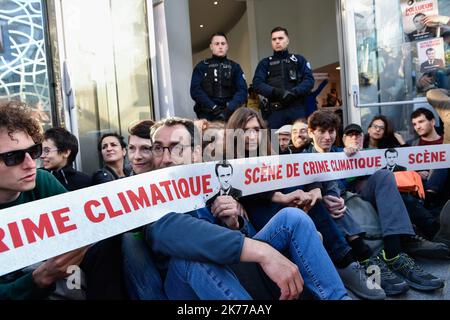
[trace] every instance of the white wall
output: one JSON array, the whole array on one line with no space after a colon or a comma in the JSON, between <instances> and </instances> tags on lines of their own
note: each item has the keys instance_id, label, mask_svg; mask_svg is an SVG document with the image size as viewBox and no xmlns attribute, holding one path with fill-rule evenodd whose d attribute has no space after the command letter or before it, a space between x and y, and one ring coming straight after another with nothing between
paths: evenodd
<instances>
[{"instance_id":1,"label":"white wall","mask_svg":"<svg viewBox=\"0 0 450 320\"><path fill-rule=\"evenodd\" d=\"M270 32L275 26L283 26L288 29L290 37L290 51L305 56L309 61L314 69L339 61L338 51L335 0L247 0L247 10L252 12L246 12L233 29L227 34L230 45L229 58L239 62L247 78L247 84L251 83L257 62L263 58L272 54ZM193 66L204 58L210 57L211 53L208 48L192 56L189 20L189 9L187 0L163 0L164 5L167 31L168 53L174 110L176 115L194 118L193 107L194 103L190 97L189 89ZM165 110L161 110L161 116L165 114Z\"/></svg>"},{"instance_id":2,"label":"white wall","mask_svg":"<svg viewBox=\"0 0 450 320\"><path fill-rule=\"evenodd\" d=\"M227 35L230 46L228 57L240 63L249 85L251 83L257 62L263 58L272 54L270 38L270 31L276 26L282 26L288 28L290 39L289 50L294 53L298 53L306 57L314 69L339 61L338 51L335 0L276 0L247 0L247 11L233 29ZM193 65L206 58L211 56L210 48L208 48L193 55ZM254 23L256 30L255 41L251 41L254 35L249 33L249 26ZM257 56L251 57L251 43L256 46ZM254 21L249 20L253 15ZM251 59L257 59L256 63Z\"/></svg>"},{"instance_id":3,"label":"white wall","mask_svg":"<svg viewBox=\"0 0 450 320\"><path fill-rule=\"evenodd\" d=\"M155 33L157 45L156 51L158 64L158 88L159 86L160 113L161 117L165 117L169 115L173 115L190 118L194 118L193 105L194 104L190 97L189 90L192 67L192 58L188 0L165 0L155 6L155 9L162 5L164 6L163 10L154 10L155 18L155 24L160 20L160 28L156 28Z\"/></svg>"},{"instance_id":4,"label":"white wall","mask_svg":"<svg viewBox=\"0 0 450 320\"><path fill-rule=\"evenodd\" d=\"M253 75L253 70L251 69L250 48L250 43L247 17L247 13L244 13L240 20L231 31L227 33L228 43L229 41L229 47L228 58L235 61L240 64L243 71L247 79L251 79ZM208 48L197 53L193 54L193 64L194 66L199 62L204 59L211 57L211 51L208 46Z\"/></svg>"},{"instance_id":5,"label":"white wall","mask_svg":"<svg viewBox=\"0 0 450 320\"><path fill-rule=\"evenodd\" d=\"M289 50L294 53L298 53L306 57L310 62L313 69L321 67L335 62L339 60L338 53L335 0L279 0L275 1L269 0L253 0L254 14L255 18L256 30L258 59L261 59L272 54L270 38L270 31L276 26L282 26L288 29L290 41Z\"/></svg>"}]
</instances>

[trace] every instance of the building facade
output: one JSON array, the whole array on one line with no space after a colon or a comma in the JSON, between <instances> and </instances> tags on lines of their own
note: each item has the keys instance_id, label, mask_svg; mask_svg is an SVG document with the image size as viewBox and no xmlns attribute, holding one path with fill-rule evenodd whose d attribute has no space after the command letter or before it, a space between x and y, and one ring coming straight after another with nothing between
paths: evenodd
<instances>
[{"instance_id":1,"label":"building facade","mask_svg":"<svg viewBox=\"0 0 450 320\"><path fill-rule=\"evenodd\" d=\"M129 0L0 0L0 98L24 100L32 106L44 127L63 126L72 131L79 139L81 146L77 166L89 174L101 165L96 147L99 136L104 132L115 131L127 136L127 128L131 123L146 118L157 119L171 115L194 117L189 91L189 83L193 66L200 55L192 52L191 33L196 32L190 24L189 0ZM224 30L234 35L231 45L246 74L249 84L258 61L271 53L269 32L272 27L282 24L290 30L291 50L305 55L316 69L334 63L340 67L340 77L336 80L343 102L344 123L358 122L366 129L369 121L375 114L384 114L392 121L396 129L408 139L413 133L408 116L414 109L428 104L417 84L423 75L419 66L423 61L422 47L431 46L449 64L449 45L441 38L446 28L440 28L439 33L410 39L409 35L413 33L411 12L421 6L432 6L437 13L450 16L450 3L446 0L329 0L321 1L299 0L246 0L246 13L237 25L246 31Z\"/></svg>"}]
</instances>

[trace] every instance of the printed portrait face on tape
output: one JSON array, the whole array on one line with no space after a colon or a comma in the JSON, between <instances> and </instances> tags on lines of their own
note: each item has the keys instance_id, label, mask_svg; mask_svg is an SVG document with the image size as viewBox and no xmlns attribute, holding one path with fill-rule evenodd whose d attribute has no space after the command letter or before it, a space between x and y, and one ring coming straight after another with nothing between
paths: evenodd
<instances>
[{"instance_id":1,"label":"printed portrait face on tape","mask_svg":"<svg viewBox=\"0 0 450 320\"><path fill-rule=\"evenodd\" d=\"M216 175L220 185L221 190L227 190L231 187L231 183L233 176L233 167L227 162L219 162L216 166Z\"/></svg>"},{"instance_id":2,"label":"printed portrait face on tape","mask_svg":"<svg viewBox=\"0 0 450 320\"><path fill-rule=\"evenodd\" d=\"M398 154L397 150L393 149L387 149L385 153L386 162L388 167L393 167L396 165L397 165L398 158Z\"/></svg>"}]
</instances>

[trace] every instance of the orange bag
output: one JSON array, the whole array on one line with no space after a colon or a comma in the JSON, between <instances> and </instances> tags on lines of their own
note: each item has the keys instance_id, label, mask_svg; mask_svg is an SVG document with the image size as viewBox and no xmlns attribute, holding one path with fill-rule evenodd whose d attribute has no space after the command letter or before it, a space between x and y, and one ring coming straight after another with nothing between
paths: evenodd
<instances>
[{"instance_id":1,"label":"orange bag","mask_svg":"<svg viewBox=\"0 0 450 320\"><path fill-rule=\"evenodd\" d=\"M398 189L401 192L412 192L417 194L421 199L425 199L425 193L421 177L417 172L413 171L400 171L398 172L394 172L395 177Z\"/></svg>"}]
</instances>

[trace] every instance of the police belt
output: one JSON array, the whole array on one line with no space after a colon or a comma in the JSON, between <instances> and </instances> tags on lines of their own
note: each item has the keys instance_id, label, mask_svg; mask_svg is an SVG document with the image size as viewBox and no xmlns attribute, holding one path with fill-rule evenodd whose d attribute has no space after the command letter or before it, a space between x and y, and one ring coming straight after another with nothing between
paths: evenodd
<instances>
[{"instance_id":1,"label":"police belt","mask_svg":"<svg viewBox=\"0 0 450 320\"><path fill-rule=\"evenodd\" d=\"M197 113L202 113L213 114L218 113L222 112L226 110L226 107L222 106L218 106L219 109L217 110L213 113L213 111L211 108L198 104L197 102L194 106L194 111ZM220 109L220 112L219 111Z\"/></svg>"},{"instance_id":2,"label":"police belt","mask_svg":"<svg viewBox=\"0 0 450 320\"><path fill-rule=\"evenodd\" d=\"M287 108L287 106L280 102L269 102L269 104L268 106L270 111L272 112L282 110Z\"/></svg>"}]
</instances>

